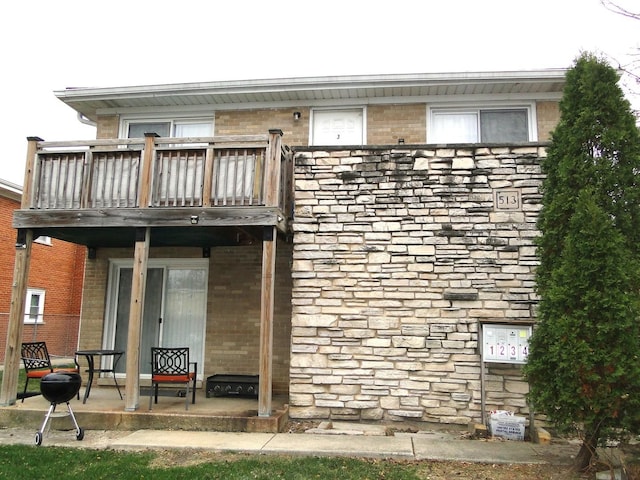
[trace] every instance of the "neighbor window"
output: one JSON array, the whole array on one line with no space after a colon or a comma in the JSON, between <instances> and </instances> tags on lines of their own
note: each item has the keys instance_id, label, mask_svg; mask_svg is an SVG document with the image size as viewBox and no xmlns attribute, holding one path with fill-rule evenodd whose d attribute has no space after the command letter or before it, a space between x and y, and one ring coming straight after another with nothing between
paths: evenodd
<instances>
[{"instance_id":1,"label":"neighbor window","mask_svg":"<svg viewBox=\"0 0 640 480\"><path fill-rule=\"evenodd\" d=\"M533 124L529 106L513 108L480 108L446 109L434 108L430 110L430 122L427 135L428 143L508 143L525 142L534 140Z\"/></svg>"},{"instance_id":2,"label":"neighbor window","mask_svg":"<svg viewBox=\"0 0 640 480\"><path fill-rule=\"evenodd\" d=\"M24 323L29 324L44 323L44 317L45 291L41 289L36 289L28 288L27 293L25 309Z\"/></svg>"},{"instance_id":3,"label":"neighbor window","mask_svg":"<svg viewBox=\"0 0 640 480\"><path fill-rule=\"evenodd\" d=\"M52 237L46 236L39 236L33 241L36 243L37 243L50 246L52 245L51 238Z\"/></svg>"}]
</instances>

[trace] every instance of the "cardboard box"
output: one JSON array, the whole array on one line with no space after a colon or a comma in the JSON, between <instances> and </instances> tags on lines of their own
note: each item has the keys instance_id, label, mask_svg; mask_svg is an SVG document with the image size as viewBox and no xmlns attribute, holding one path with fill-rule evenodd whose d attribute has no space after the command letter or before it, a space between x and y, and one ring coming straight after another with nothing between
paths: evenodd
<instances>
[{"instance_id":1,"label":"cardboard box","mask_svg":"<svg viewBox=\"0 0 640 480\"><path fill-rule=\"evenodd\" d=\"M513 412L499 410L491 412L490 419L490 430L493 437L498 437L511 440L524 441L526 418L513 415Z\"/></svg>"}]
</instances>

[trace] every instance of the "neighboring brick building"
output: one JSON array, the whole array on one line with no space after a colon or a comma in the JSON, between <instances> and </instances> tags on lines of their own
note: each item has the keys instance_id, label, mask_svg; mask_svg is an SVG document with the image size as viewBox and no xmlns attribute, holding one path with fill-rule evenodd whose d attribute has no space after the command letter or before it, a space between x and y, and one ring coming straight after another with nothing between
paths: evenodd
<instances>
[{"instance_id":1,"label":"neighboring brick building","mask_svg":"<svg viewBox=\"0 0 640 480\"><path fill-rule=\"evenodd\" d=\"M23 333L23 341L46 341L51 354L56 355L72 356L77 347L84 266L86 247L55 239L41 238L33 244L28 286L27 308L25 312L25 323ZM0 340L0 358L4 359L5 343L10 306L14 266L16 231L12 226L13 211L20 207L22 190L20 186L0 179Z\"/></svg>"}]
</instances>

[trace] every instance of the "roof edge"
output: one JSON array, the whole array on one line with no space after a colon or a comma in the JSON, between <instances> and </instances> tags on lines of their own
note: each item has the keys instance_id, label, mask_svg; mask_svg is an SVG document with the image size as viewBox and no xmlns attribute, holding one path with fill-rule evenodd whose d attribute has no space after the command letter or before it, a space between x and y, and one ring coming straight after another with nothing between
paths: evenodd
<instances>
[{"instance_id":1,"label":"roof edge","mask_svg":"<svg viewBox=\"0 0 640 480\"><path fill-rule=\"evenodd\" d=\"M463 83L497 82L514 81L556 81L565 77L567 69L546 69L540 70L429 73L334 76L302 77L220 81L108 87L71 87L54 91L55 96L63 101L76 101L105 98L137 96L179 95L189 93L226 93L295 90L342 88L349 87L360 88L368 84L391 87L448 83L452 84Z\"/></svg>"},{"instance_id":2,"label":"roof edge","mask_svg":"<svg viewBox=\"0 0 640 480\"><path fill-rule=\"evenodd\" d=\"M19 201L21 200L23 191L21 186L4 179L0 178L0 196L4 196L4 197Z\"/></svg>"}]
</instances>

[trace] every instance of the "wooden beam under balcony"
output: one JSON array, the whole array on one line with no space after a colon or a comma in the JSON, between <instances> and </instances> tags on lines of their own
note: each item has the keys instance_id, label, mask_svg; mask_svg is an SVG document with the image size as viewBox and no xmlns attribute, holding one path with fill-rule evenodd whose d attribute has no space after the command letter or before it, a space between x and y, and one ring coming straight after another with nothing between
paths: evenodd
<instances>
[{"instance_id":1,"label":"wooden beam under balcony","mask_svg":"<svg viewBox=\"0 0 640 480\"><path fill-rule=\"evenodd\" d=\"M13 228L45 228L54 227L58 228L75 227L91 228L96 227L188 227L194 225L213 227L254 226L276 226L282 233L286 232L286 219L282 211L276 207L211 207L207 208L197 207L162 207L141 209L133 208L74 209L22 210L14 210L13 223Z\"/></svg>"},{"instance_id":2,"label":"wooden beam under balcony","mask_svg":"<svg viewBox=\"0 0 640 480\"><path fill-rule=\"evenodd\" d=\"M74 243L91 247L126 247L133 244L136 228L151 228L151 246L191 246L204 247L246 245L260 242L262 237L262 229L266 227L274 227L284 236L288 231L287 222L282 213L277 207L246 207L174 208L163 207L142 209L58 210L14 210L14 226L21 225L30 225L36 236L43 235Z\"/></svg>"}]
</instances>

